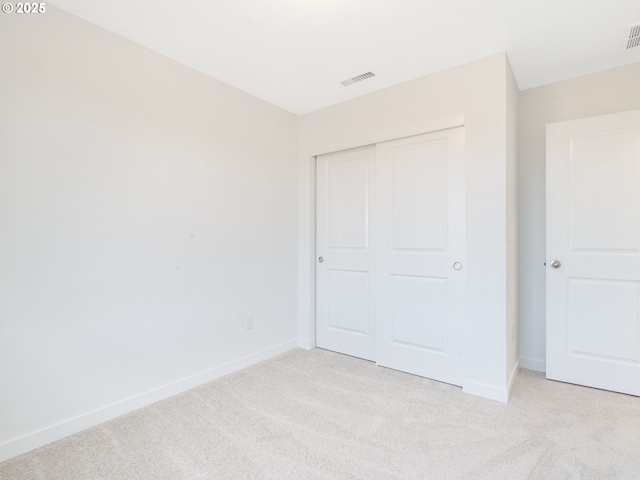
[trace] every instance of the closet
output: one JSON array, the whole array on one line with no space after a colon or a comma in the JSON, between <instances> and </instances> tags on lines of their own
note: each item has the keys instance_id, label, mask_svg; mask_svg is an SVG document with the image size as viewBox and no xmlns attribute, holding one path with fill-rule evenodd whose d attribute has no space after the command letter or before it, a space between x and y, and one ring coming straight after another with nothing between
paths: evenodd
<instances>
[{"instance_id":1,"label":"closet","mask_svg":"<svg viewBox=\"0 0 640 480\"><path fill-rule=\"evenodd\" d=\"M317 156L316 195L316 343L319 347L374 361L379 365L462 386L463 325L465 313L465 152L464 126L353 149Z\"/></svg>"}]
</instances>

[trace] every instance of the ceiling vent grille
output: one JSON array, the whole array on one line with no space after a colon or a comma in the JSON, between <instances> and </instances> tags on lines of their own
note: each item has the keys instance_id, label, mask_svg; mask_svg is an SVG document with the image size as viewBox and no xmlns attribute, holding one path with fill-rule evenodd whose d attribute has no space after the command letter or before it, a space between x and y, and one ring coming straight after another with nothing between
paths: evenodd
<instances>
[{"instance_id":1,"label":"ceiling vent grille","mask_svg":"<svg viewBox=\"0 0 640 480\"><path fill-rule=\"evenodd\" d=\"M630 29L627 46L626 49L628 49L640 46L640 23L637 23L629 26Z\"/></svg>"},{"instance_id":2,"label":"ceiling vent grille","mask_svg":"<svg viewBox=\"0 0 640 480\"><path fill-rule=\"evenodd\" d=\"M341 84L346 87L364 80L375 77L375 74L372 72L368 72L351 78L340 82L340 84Z\"/></svg>"}]
</instances>

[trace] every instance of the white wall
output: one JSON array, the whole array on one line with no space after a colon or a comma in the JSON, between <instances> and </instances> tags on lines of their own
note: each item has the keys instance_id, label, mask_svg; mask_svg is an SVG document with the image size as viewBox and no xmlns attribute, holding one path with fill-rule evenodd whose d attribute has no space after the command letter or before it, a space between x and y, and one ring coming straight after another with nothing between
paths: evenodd
<instances>
[{"instance_id":1,"label":"white wall","mask_svg":"<svg viewBox=\"0 0 640 480\"><path fill-rule=\"evenodd\" d=\"M518 253L519 246L518 225L518 130L519 90L509 62L507 62L506 79L507 117L507 141L506 145L507 159L507 247L506 251L507 259L507 327L506 333L507 343L507 353L506 372L510 388L517 377L519 357L518 339L519 323L519 276Z\"/></svg>"},{"instance_id":2,"label":"white wall","mask_svg":"<svg viewBox=\"0 0 640 480\"><path fill-rule=\"evenodd\" d=\"M520 312L521 320L520 343L521 366L544 371L546 350L545 345L545 239L545 124L630 110L640 109L640 63L622 67L520 92L519 137L520 244Z\"/></svg>"},{"instance_id":3,"label":"white wall","mask_svg":"<svg viewBox=\"0 0 640 480\"><path fill-rule=\"evenodd\" d=\"M296 150L297 118L291 114L49 6L46 15L0 15L0 323L0 455L9 451L13 440L250 355L281 350L295 340L297 181ZM246 315L255 314L255 329L246 331Z\"/></svg>"},{"instance_id":4,"label":"white wall","mask_svg":"<svg viewBox=\"0 0 640 480\"><path fill-rule=\"evenodd\" d=\"M507 100L506 96L507 60L503 53L479 61L412 81L301 116L299 127L299 246L298 333L301 346L311 346L315 343L313 301L315 253L313 249L314 221L313 156L326 145L361 141L365 143L377 134L460 114L464 116L466 139L466 202L467 254L465 265L467 279L466 302L467 310L465 362L467 372L465 390L488 397L506 400L506 273L507 207L506 174Z\"/></svg>"}]
</instances>

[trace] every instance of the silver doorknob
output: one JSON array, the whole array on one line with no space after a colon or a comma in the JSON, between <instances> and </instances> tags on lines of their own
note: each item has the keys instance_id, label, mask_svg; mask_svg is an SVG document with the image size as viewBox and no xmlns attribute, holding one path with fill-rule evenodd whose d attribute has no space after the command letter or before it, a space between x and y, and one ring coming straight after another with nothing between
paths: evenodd
<instances>
[{"instance_id":1,"label":"silver doorknob","mask_svg":"<svg viewBox=\"0 0 640 480\"><path fill-rule=\"evenodd\" d=\"M324 260L322 256L318 258L319 263L323 263Z\"/></svg>"},{"instance_id":2,"label":"silver doorknob","mask_svg":"<svg viewBox=\"0 0 640 480\"><path fill-rule=\"evenodd\" d=\"M551 267L555 269L557 269L561 267L561 262L558 260L553 260L550 264Z\"/></svg>"},{"instance_id":3,"label":"silver doorknob","mask_svg":"<svg viewBox=\"0 0 640 480\"><path fill-rule=\"evenodd\" d=\"M456 262L453 264L453 268L458 271L462 269L462 264L460 262Z\"/></svg>"}]
</instances>

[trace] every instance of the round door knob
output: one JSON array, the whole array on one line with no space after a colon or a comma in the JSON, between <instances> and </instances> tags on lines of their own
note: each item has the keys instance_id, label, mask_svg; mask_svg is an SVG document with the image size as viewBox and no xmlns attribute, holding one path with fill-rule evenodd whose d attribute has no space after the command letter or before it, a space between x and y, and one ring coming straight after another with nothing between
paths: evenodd
<instances>
[{"instance_id":1,"label":"round door knob","mask_svg":"<svg viewBox=\"0 0 640 480\"><path fill-rule=\"evenodd\" d=\"M561 267L561 262L558 260L553 260L550 265L552 268L557 269Z\"/></svg>"},{"instance_id":2,"label":"round door knob","mask_svg":"<svg viewBox=\"0 0 640 480\"><path fill-rule=\"evenodd\" d=\"M453 264L453 268L458 271L462 269L462 264L460 262L456 262Z\"/></svg>"},{"instance_id":3,"label":"round door knob","mask_svg":"<svg viewBox=\"0 0 640 480\"><path fill-rule=\"evenodd\" d=\"M321 263L323 263L324 260L322 256L318 258L318 262Z\"/></svg>"}]
</instances>

